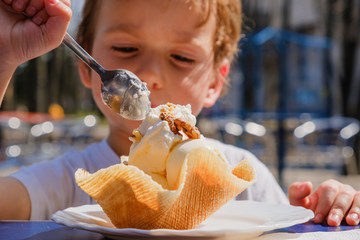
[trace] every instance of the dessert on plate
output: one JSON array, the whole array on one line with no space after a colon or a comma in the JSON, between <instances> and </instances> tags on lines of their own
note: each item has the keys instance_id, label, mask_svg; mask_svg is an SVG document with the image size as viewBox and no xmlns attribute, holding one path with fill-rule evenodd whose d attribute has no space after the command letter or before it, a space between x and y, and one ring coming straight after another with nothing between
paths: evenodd
<instances>
[{"instance_id":1,"label":"dessert on plate","mask_svg":"<svg viewBox=\"0 0 360 240\"><path fill-rule=\"evenodd\" d=\"M223 154L204 137L200 133L196 126L196 118L191 113L190 105L185 106L168 103L151 109L146 118L138 128L134 130L130 138L133 142L128 156L121 156L121 163L114 165L91 174L82 169L78 169L75 174L75 179L80 188L96 200L116 228L163 229L191 229L197 226L226 203L244 190L256 180L255 172L248 160L244 159L236 167L231 167Z\"/></svg>"}]
</instances>

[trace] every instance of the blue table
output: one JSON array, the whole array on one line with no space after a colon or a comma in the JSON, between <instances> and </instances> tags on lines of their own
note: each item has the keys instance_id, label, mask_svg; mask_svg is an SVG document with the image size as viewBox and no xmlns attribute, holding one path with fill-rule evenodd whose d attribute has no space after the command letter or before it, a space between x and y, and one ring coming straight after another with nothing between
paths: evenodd
<instances>
[{"instance_id":1,"label":"blue table","mask_svg":"<svg viewBox=\"0 0 360 240\"><path fill-rule=\"evenodd\" d=\"M106 239L104 236L98 233L77 229L71 228L57 223L53 221L0 221L0 240L16 240L20 239L37 240L63 240L67 239L78 240L92 240L90 239L99 240Z\"/></svg>"},{"instance_id":2,"label":"blue table","mask_svg":"<svg viewBox=\"0 0 360 240\"><path fill-rule=\"evenodd\" d=\"M279 229L270 232L279 232L298 233L317 232L321 231L322 232L334 232L351 230L356 229L360 229L360 225L355 226L341 225L338 227L334 227L318 224L314 224L311 220L307 222L302 224L295 225L290 227Z\"/></svg>"},{"instance_id":3,"label":"blue table","mask_svg":"<svg viewBox=\"0 0 360 240\"><path fill-rule=\"evenodd\" d=\"M92 240L90 239L98 240L107 239L103 235L93 232L77 229L65 226L52 221L0 221L0 239L3 240L27 239L30 240L63 240L67 239L78 240ZM360 229L360 226L348 226L344 225L339 227L332 227L315 224L310 221L303 224L299 224L291 227L279 229L269 232L270 233L282 232L293 233L300 233L321 231L325 232L340 231L345 231L355 229Z\"/></svg>"}]
</instances>

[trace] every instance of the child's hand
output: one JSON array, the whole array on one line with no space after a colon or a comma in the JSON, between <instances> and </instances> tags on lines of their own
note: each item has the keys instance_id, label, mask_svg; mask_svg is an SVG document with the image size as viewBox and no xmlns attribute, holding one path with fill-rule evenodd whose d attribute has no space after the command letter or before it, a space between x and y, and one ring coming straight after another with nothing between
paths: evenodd
<instances>
[{"instance_id":1,"label":"child's hand","mask_svg":"<svg viewBox=\"0 0 360 240\"><path fill-rule=\"evenodd\" d=\"M360 209L360 192L356 192L351 186L343 184L334 180L329 180L324 182L312 193L312 184L309 182L294 182L289 188L289 196L290 204L297 206L302 206L311 210L315 213L314 222L317 223L321 223L325 220L331 226L336 226L340 225L341 221L345 220L348 225L359 225Z\"/></svg>"},{"instance_id":2,"label":"child's hand","mask_svg":"<svg viewBox=\"0 0 360 240\"><path fill-rule=\"evenodd\" d=\"M41 55L55 48L60 45L71 18L70 0L0 0L0 20L1 24L0 39L0 64L4 67L12 67L17 66L24 62Z\"/></svg>"}]
</instances>

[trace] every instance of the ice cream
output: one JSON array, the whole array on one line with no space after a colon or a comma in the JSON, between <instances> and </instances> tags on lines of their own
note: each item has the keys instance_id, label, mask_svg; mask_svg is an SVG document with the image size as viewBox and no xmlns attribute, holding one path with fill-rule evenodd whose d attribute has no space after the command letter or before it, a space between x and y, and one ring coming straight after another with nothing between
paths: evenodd
<instances>
[{"instance_id":1,"label":"ice cream","mask_svg":"<svg viewBox=\"0 0 360 240\"><path fill-rule=\"evenodd\" d=\"M133 142L129 156L122 156L122 164L118 164L91 174L80 168L75 174L75 178L78 185L98 202L114 225L119 228L127 228L154 229L158 228L181 229L189 229L194 228L227 202L243 191L255 181L256 177L253 169L249 161L243 160L234 169L229 165L224 155L213 146L203 137L195 126L196 119L191 113L191 107L171 104L169 103L152 109L138 129L134 130L130 138Z\"/></svg>"},{"instance_id":2,"label":"ice cream","mask_svg":"<svg viewBox=\"0 0 360 240\"><path fill-rule=\"evenodd\" d=\"M175 162L171 160L171 164L167 164L168 157L174 148L180 143L190 139L197 139L201 137L199 132L195 126L196 122L196 118L192 114L190 105L185 106L170 104L162 105L152 109L146 118L142 123L139 128L133 131L133 135L130 139L133 141L127 161L129 165L134 165L149 175L165 189L174 189L174 174L167 174L167 168L170 168L173 173L174 171L171 165ZM188 130L196 132L192 135L188 134L184 128L176 129L180 127L181 123L186 124ZM176 156L172 156L172 158L176 158ZM171 125L173 129L170 128Z\"/></svg>"}]
</instances>

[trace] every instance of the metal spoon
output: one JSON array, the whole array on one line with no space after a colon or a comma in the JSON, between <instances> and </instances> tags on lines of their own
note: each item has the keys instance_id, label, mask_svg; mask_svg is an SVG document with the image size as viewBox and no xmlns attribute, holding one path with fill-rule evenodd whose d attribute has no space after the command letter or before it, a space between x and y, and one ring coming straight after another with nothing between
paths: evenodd
<instances>
[{"instance_id":1,"label":"metal spoon","mask_svg":"<svg viewBox=\"0 0 360 240\"><path fill-rule=\"evenodd\" d=\"M149 96L150 92L147 88L145 83L138 79L138 77L130 71L121 69L113 70L106 70L99 64L67 33L66 33L62 43L70 48L74 53L92 69L99 74L102 82L101 88L103 101L114 111L118 113L125 118L132 120L143 120L151 107Z\"/></svg>"}]
</instances>

